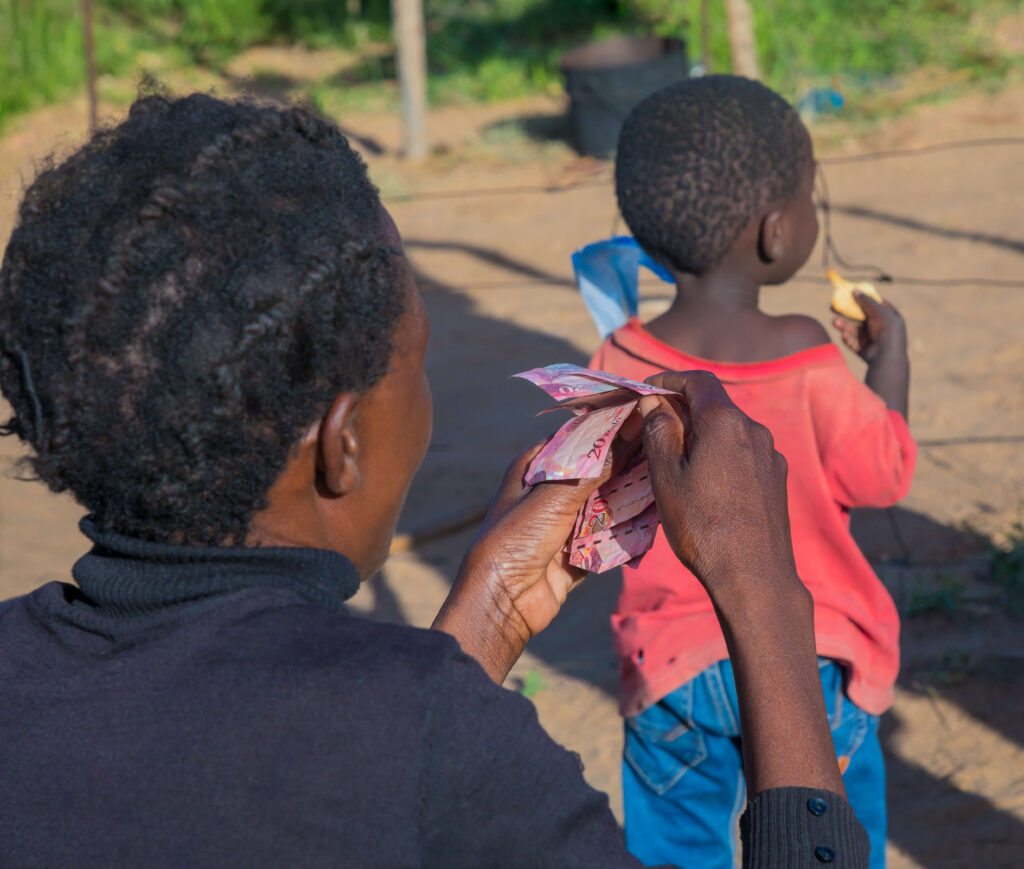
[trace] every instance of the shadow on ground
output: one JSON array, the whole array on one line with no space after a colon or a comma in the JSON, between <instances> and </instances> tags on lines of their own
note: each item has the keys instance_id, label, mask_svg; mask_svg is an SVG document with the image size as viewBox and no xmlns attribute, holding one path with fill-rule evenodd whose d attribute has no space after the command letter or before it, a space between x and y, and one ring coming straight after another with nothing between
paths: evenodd
<instances>
[{"instance_id":1,"label":"shadow on ground","mask_svg":"<svg viewBox=\"0 0 1024 869\"><path fill-rule=\"evenodd\" d=\"M951 240L963 240L983 244L1017 253L1024 254L1024 240L968 229L953 228L907 216L885 212L878 209L854 205L832 204L831 211L856 218L869 220L889 225L908 229Z\"/></svg>"},{"instance_id":2,"label":"shadow on ground","mask_svg":"<svg viewBox=\"0 0 1024 869\"><path fill-rule=\"evenodd\" d=\"M569 121L565 113L557 114L533 114L503 119L488 125L483 129L481 135L484 141L502 141L508 139L523 138L537 143L556 142L572 145Z\"/></svg>"},{"instance_id":3,"label":"shadow on ground","mask_svg":"<svg viewBox=\"0 0 1024 869\"><path fill-rule=\"evenodd\" d=\"M1024 659L1022 632L1007 627L1005 614L990 612L998 606L998 591L986 586L987 541L970 532L946 526L912 510L855 510L851 527L859 545L878 570L904 615L902 689L919 693L941 689L942 696L1015 743L1021 743L1022 702L1019 660ZM557 361L586 362L569 342L482 314L467 296L421 275L419 279L433 327L427 366L434 391L436 414L432 446L410 495L402 526L406 531L455 517L490 500L511 457L549 432L551 419L537 418L538 398L528 385L507 379L512 372ZM1024 824L983 797L964 791L898 755L892 743L902 724L895 713L883 718L882 738L889 769L890 840L926 869L942 869L978 862L993 866L1010 864L1008 855L1024 847ZM617 694L617 664L611 648L609 621L622 582L619 570L591 578L572 594L554 626L531 642L529 652L563 674L594 685L612 697ZM419 554L450 579L454 574L469 536L462 534L423 548ZM400 605L385 572L371 581L376 619L403 621ZM951 606L943 577L952 573L960 578ZM990 630L995 618L1002 619L1003 632ZM440 377L441 372L460 372L457 378ZM923 835L933 825L937 835ZM934 739L943 739L938 724Z\"/></svg>"}]
</instances>

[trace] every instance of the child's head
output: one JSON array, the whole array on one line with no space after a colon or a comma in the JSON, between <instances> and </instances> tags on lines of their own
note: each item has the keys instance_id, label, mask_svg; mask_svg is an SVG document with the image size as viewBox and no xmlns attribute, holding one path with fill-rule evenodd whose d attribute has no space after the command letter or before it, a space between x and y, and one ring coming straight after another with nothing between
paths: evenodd
<instances>
[{"instance_id":1,"label":"child's head","mask_svg":"<svg viewBox=\"0 0 1024 869\"><path fill-rule=\"evenodd\" d=\"M775 234L785 229L788 246L770 277L785 280L806 261L817 237L817 222L811 198L814 166L811 139L795 111L782 98L756 81L726 74L685 80L662 89L639 103L630 113L620 134L616 162L616 185L619 208L635 239L654 258L677 273L703 275L719 265L752 221L761 220L775 209L787 225L771 225L761 228ZM762 260L771 258L772 237L756 241Z\"/></svg>"},{"instance_id":2,"label":"child's head","mask_svg":"<svg viewBox=\"0 0 1024 869\"><path fill-rule=\"evenodd\" d=\"M240 543L303 433L327 412L340 392L359 396L387 377L396 329L419 304L398 238L362 163L335 126L301 110L233 103L196 95L174 100L152 95L137 102L122 125L100 133L64 163L46 169L27 191L0 272L0 385L16 414L6 428L32 445L31 468L54 491L70 490L107 531L194 544ZM417 445L400 447L418 464Z\"/></svg>"}]
</instances>

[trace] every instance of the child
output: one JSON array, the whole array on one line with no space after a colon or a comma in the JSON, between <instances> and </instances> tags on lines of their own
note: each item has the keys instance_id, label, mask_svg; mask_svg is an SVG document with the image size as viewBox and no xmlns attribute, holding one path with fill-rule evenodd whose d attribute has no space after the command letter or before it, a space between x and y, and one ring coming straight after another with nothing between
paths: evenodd
<instances>
[{"instance_id":1,"label":"child","mask_svg":"<svg viewBox=\"0 0 1024 869\"><path fill-rule=\"evenodd\" d=\"M815 167L810 136L791 107L760 83L732 76L714 76L677 83L650 96L632 111L621 133L615 170L620 210L640 247L675 278L677 293L669 310L646 325L634 318L608 336L590 366L640 380L660 370L706 369L716 374L739 407L772 430L777 448L789 461L788 498L798 572L815 599L815 627L820 669L836 750L851 804L871 835L873 869L884 866L886 816L884 767L877 733L879 715L891 704L898 663L898 617L893 602L849 533L849 508L890 506L908 492L917 451L906 422L909 373L904 322L893 306L858 297L867 317L863 325L834 320L846 344L868 361L866 385L857 382L819 322L800 315L770 316L759 309L760 287L784 283L806 262L819 231L812 196ZM648 864L668 862L711 869L735 865L735 823L744 803L736 693L725 641L708 597L691 573L679 567L661 534L639 569L627 569L612 629L621 664L621 711L626 718L623 775L627 844Z\"/></svg>"}]
</instances>

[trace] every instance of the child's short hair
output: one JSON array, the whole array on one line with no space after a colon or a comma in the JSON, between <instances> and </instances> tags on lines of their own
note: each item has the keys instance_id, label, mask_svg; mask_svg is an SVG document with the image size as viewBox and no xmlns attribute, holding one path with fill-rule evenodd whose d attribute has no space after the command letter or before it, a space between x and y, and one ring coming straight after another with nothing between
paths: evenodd
<instances>
[{"instance_id":1,"label":"child's short hair","mask_svg":"<svg viewBox=\"0 0 1024 869\"><path fill-rule=\"evenodd\" d=\"M638 243L658 262L683 273L700 274L715 266L731 248L744 227L761 208L796 191L802 169L811 155L810 139L796 112L780 96L756 81L729 75L717 75L685 80L666 87L637 104L626 120L619 139L616 161L616 188L620 211Z\"/></svg>"},{"instance_id":2,"label":"child's short hair","mask_svg":"<svg viewBox=\"0 0 1024 869\"><path fill-rule=\"evenodd\" d=\"M343 390L364 391L387 372L394 328L405 306L405 292L385 231L379 199L362 162L335 126L303 110L248 104L195 95L180 100L151 95L135 103L126 122L100 133L69 159L42 172L26 192L0 271L0 384L16 415L0 432L17 434L34 448L29 466L54 491L70 490L106 531L193 544L242 543L250 521L285 464L289 448Z\"/></svg>"}]
</instances>

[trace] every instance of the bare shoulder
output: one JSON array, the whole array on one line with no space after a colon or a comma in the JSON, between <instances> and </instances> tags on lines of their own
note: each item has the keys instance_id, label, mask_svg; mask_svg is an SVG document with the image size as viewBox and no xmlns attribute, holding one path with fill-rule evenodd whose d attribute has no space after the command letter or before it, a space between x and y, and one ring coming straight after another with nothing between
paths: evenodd
<instances>
[{"instance_id":1,"label":"bare shoulder","mask_svg":"<svg viewBox=\"0 0 1024 869\"><path fill-rule=\"evenodd\" d=\"M832 343L830 336L822 324L817 320L808 316L797 314L774 317L775 332L780 344L780 351L785 354L790 354L814 347Z\"/></svg>"}]
</instances>

